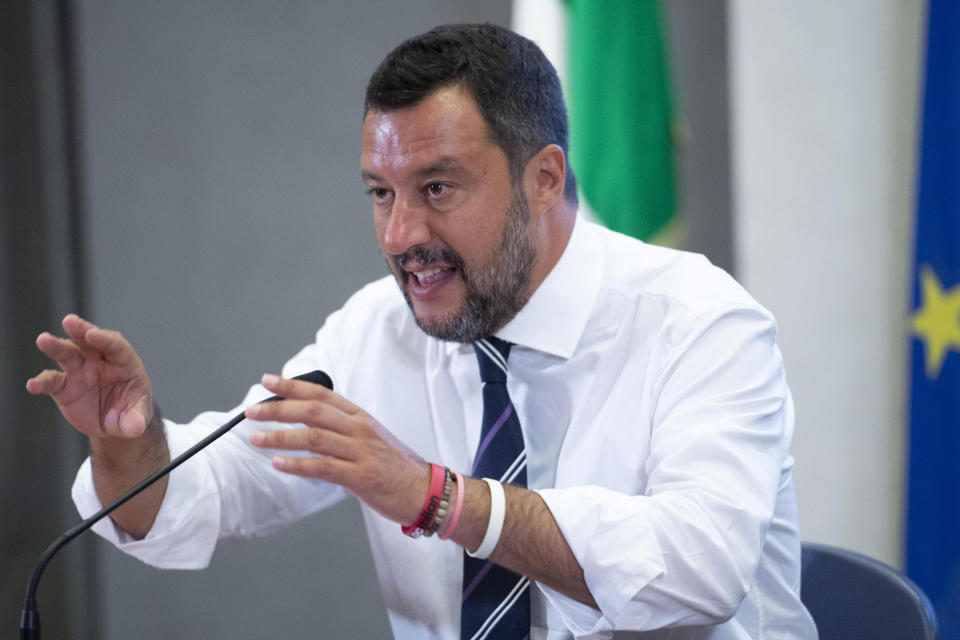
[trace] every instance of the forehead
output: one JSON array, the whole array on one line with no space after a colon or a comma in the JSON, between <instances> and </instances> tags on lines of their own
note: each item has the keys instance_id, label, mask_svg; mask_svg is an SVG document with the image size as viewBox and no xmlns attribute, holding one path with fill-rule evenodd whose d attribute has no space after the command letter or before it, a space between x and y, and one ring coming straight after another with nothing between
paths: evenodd
<instances>
[{"instance_id":1,"label":"forehead","mask_svg":"<svg viewBox=\"0 0 960 640\"><path fill-rule=\"evenodd\" d=\"M441 158L454 158L465 164L482 152L495 148L489 137L487 127L473 97L464 89L457 87L447 87L438 90L411 107L389 111L370 111L365 118L362 129L361 160L364 173L380 175L384 171L409 168Z\"/></svg>"}]
</instances>

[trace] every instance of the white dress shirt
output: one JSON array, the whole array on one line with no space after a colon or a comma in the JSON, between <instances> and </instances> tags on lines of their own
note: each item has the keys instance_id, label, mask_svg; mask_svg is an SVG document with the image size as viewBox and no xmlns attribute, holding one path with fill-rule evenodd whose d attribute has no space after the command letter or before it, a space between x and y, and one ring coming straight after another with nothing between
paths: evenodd
<instances>
[{"instance_id":1,"label":"white dress shirt","mask_svg":"<svg viewBox=\"0 0 960 640\"><path fill-rule=\"evenodd\" d=\"M656 630L643 638L816 639L813 622L799 600L800 544L788 449L793 431L793 407L775 337L775 321L734 280L699 256L647 245L579 219L562 258L517 316L496 335L515 344L509 359L508 387L523 429L528 457L528 485L542 495L580 565L600 612L538 584L531 592L532 638L610 638L615 630ZM391 275L365 287L328 318L311 343L283 367L285 377L320 368L330 373L338 392L365 409L424 458L467 473L480 437L481 385L473 347L431 339L419 330ZM266 534L338 501L346 493L339 487L274 471L269 453L249 446L248 435L264 425L247 421L174 472L155 524L144 540L135 541L107 520L94 529L122 549L159 568L204 568L219 538ZM366 526L395 637L458 639L463 550L451 541L403 536L399 525L364 507ZM166 423L171 455L176 456L239 409L226 413L203 413L187 425ZM78 474L72 495L85 518L99 508L88 460ZM270 395L259 385L252 387L241 407Z\"/></svg>"}]
</instances>

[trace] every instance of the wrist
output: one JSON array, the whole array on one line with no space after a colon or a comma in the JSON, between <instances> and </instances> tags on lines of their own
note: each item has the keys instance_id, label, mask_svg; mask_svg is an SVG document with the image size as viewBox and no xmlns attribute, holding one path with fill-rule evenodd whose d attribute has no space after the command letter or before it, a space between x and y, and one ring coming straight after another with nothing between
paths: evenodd
<instances>
[{"instance_id":1,"label":"wrist","mask_svg":"<svg viewBox=\"0 0 960 640\"><path fill-rule=\"evenodd\" d=\"M471 477L464 476L464 489L463 504L459 522L457 528L450 537L455 542L466 549L475 549L479 548L486 531L491 509L491 499L490 492L486 484L482 480Z\"/></svg>"},{"instance_id":2,"label":"wrist","mask_svg":"<svg viewBox=\"0 0 960 640\"><path fill-rule=\"evenodd\" d=\"M442 494L447 476L447 470L443 467L434 463L429 463L430 477L426 495L418 514L409 524L401 525L401 529L404 534L415 538L424 535L430 536L434 531L432 525L438 511L441 507Z\"/></svg>"},{"instance_id":3,"label":"wrist","mask_svg":"<svg viewBox=\"0 0 960 640\"><path fill-rule=\"evenodd\" d=\"M441 524L437 531L438 537L444 540L451 538L456 531L462 511L464 500L464 478L460 472L454 472L455 493L452 497L452 503L448 505L447 520Z\"/></svg>"},{"instance_id":4,"label":"wrist","mask_svg":"<svg viewBox=\"0 0 960 640\"><path fill-rule=\"evenodd\" d=\"M504 488L500 482L484 477L483 482L488 486L490 503L489 514L483 537L478 547L471 551L468 546L465 551L469 556L479 559L487 559L492 554L498 543L504 526L506 505Z\"/></svg>"}]
</instances>

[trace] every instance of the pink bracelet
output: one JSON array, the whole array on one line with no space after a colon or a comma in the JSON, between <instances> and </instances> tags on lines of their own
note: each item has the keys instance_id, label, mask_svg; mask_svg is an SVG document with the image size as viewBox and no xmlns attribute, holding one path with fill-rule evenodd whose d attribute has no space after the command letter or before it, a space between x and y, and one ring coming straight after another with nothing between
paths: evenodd
<instances>
[{"instance_id":1,"label":"pink bracelet","mask_svg":"<svg viewBox=\"0 0 960 640\"><path fill-rule=\"evenodd\" d=\"M401 529L404 534L416 538L422 536L432 523L439 507L446 475L444 468L431 462L431 480L426 498L420 514L415 522L409 525L402 525Z\"/></svg>"},{"instance_id":2,"label":"pink bracelet","mask_svg":"<svg viewBox=\"0 0 960 640\"><path fill-rule=\"evenodd\" d=\"M456 529L463 505L464 487L464 479L460 472L455 473L457 484L457 503L455 507L454 512L444 532L438 534L438 538L445 540L451 537Z\"/></svg>"}]
</instances>

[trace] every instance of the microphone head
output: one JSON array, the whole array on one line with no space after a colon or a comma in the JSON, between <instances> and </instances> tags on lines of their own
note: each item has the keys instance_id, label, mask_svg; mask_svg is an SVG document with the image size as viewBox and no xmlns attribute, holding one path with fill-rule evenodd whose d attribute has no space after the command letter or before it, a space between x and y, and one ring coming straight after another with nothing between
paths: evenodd
<instances>
[{"instance_id":1,"label":"microphone head","mask_svg":"<svg viewBox=\"0 0 960 640\"><path fill-rule=\"evenodd\" d=\"M294 377L293 379L306 381L326 387L328 389L333 390L333 383L331 377L323 371L318 369Z\"/></svg>"},{"instance_id":2,"label":"microphone head","mask_svg":"<svg viewBox=\"0 0 960 640\"><path fill-rule=\"evenodd\" d=\"M293 377L292 379L305 381L321 385L333 391L333 383L328 374L319 369ZM280 396L275 395L260 402L272 402L284 399Z\"/></svg>"}]
</instances>

